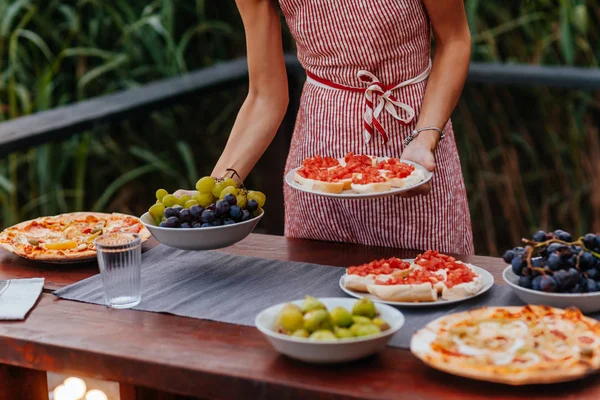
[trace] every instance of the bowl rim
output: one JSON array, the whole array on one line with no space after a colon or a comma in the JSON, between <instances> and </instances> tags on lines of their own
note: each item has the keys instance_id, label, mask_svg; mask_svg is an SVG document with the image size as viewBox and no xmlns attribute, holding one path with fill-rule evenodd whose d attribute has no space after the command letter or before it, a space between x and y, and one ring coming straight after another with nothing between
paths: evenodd
<instances>
[{"instance_id":1,"label":"bowl rim","mask_svg":"<svg viewBox=\"0 0 600 400\"><path fill-rule=\"evenodd\" d=\"M243 225L251 223L256 221L257 222L263 217L265 213L264 209L261 209L261 213L254 217L249 220L240 222L234 224L228 225L214 226L202 228L177 228L161 227L157 225L148 224L144 220L145 217L149 216L149 212L145 212L139 219L142 223L145 226L149 229L155 229L161 231L203 231L212 230L225 229Z\"/></svg>"},{"instance_id":2,"label":"bowl rim","mask_svg":"<svg viewBox=\"0 0 600 400\"><path fill-rule=\"evenodd\" d=\"M308 338L294 337L287 335L278 333L267 327L259 323L259 319L270 311L275 308L282 307L287 304L305 301L304 299L288 301L271 306L261 311L255 318L255 326L259 331L268 336L289 342L313 345L343 345L353 343L367 342L391 336L400 330L405 324L406 319L402 312L391 306L381 303L377 303L375 307L382 307L389 310L393 313L397 313L397 325L395 328L391 327L387 330L374 335L370 335L362 338L344 338L328 339L316 341ZM341 297L324 297L319 299L320 301L337 300L359 301L356 299Z\"/></svg>"},{"instance_id":3,"label":"bowl rim","mask_svg":"<svg viewBox=\"0 0 600 400\"><path fill-rule=\"evenodd\" d=\"M512 266L508 265L504 270L502 276L504 281L515 290L521 291L537 295L542 297L561 298L587 298L600 297L600 291L596 292L589 293L557 293L538 291L531 289L521 287L507 279L507 274L509 271L513 273L512 270Z\"/></svg>"}]
</instances>

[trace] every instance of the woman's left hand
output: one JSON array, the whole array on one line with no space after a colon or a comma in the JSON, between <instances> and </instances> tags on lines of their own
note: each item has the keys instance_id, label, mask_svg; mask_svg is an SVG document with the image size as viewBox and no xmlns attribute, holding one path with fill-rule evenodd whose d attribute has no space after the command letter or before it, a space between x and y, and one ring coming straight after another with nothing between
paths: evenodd
<instances>
[{"instance_id":1,"label":"woman's left hand","mask_svg":"<svg viewBox=\"0 0 600 400\"><path fill-rule=\"evenodd\" d=\"M412 161L421 165L431 172L435 171L436 165L434 155L431 146L425 144L418 140L415 140L406 147L401 156L401 159ZM398 196L405 197L412 197L420 195L427 195L431 190L431 183L428 182L414 189L402 193Z\"/></svg>"}]
</instances>

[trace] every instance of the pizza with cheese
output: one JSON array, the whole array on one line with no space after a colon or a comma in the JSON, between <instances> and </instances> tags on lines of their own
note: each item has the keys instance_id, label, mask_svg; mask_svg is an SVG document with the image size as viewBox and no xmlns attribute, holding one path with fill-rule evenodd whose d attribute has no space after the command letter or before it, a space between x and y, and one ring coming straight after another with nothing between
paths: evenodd
<instances>
[{"instance_id":1,"label":"pizza with cheese","mask_svg":"<svg viewBox=\"0 0 600 400\"><path fill-rule=\"evenodd\" d=\"M343 158L337 159L329 157L316 156L305 159L300 167L294 172L294 181L310 191L337 194L347 191L355 193L376 193L389 191L393 188L401 188L416 185L425 180L425 174L413 165L394 158L380 158L363 154L357 155L349 153Z\"/></svg>"},{"instance_id":2,"label":"pizza with cheese","mask_svg":"<svg viewBox=\"0 0 600 400\"><path fill-rule=\"evenodd\" d=\"M94 258L96 254L94 239L105 233L127 232L139 234L144 242L150 237L150 232L144 227L139 219L135 217L118 213L110 214L86 212L77 212L48 217L42 217L21 223L7 229L0 233L0 246L13 253L26 258L34 260L61 262L71 262Z\"/></svg>"},{"instance_id":3,"label":"pizza with cheese","mask_svg":"<svg viewBox=\"0 0 600 400\"><path fill-rule=\"evenodd\" d=\"M427 364L437 369L457 375L477 379L514 385L561 382L575 379L597 371L600 367L600 322L586 317L577 309L559 309L546 306L527 306L520 307L487 307L445 316L433 321L414 334L411 341L411 352Z\"/></svg>"},{"instance_id":4,"label":"pizza with cheese","mask_svg":"<svg viewBox=\"0 0 600 400\"><path fill-rule=\"evenodd\" d=\"M480 292L484 286L483 280L471 265L458 261L453 257L429 250L419 256L411 263L401 261L400 266L395 258L348 268L344 281L344 287L350 290L369 293L384 301L403 302L434 302L438 300L456 300L470 297ZM386 269L379 267L379 265L395 265Z\"/></svg>"}]
</instances>

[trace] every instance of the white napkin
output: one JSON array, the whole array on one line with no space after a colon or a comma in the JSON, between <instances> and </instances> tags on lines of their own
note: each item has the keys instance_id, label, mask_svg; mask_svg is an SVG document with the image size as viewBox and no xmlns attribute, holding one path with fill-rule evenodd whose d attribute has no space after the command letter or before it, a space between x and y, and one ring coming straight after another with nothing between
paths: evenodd
<instances>
[{"instance_id":1,"label":"white napkin","mask_svg":"<svg viewBox=\"0 0 600 400\"><path fill-rule=\"evenodd\" d=\"M16 279L5 281L0 281L0 320L23 320L29 311L34 305L40 295L44 285L44 278L33 278L31 279Z\"/></svg>"}]
</instances>

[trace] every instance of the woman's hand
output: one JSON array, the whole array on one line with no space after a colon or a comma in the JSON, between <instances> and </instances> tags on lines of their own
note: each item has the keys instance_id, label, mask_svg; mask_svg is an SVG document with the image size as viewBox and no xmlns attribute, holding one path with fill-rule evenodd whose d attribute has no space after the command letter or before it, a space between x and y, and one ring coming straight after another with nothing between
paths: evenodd
<instances>
[{"instance_id":1,"label":"woman's hand","mask_svg":"<svg viewBox=\"0 0 600 400\"><path fill-rule=\"evenodd\" d=\"M404 150L401 156L401 159L415 162L423 166L429 171L433 172L436 167L435 158L433 153L439 139L435 140L435 135L439 136L437 132L433 132L434 135L426 135L432 132L421 132ZM401 197L412 197L420 195L425 195L429 193L431 189L431 183L428 182L412 190L407 191L400 194Z\"/></svg>"}]
</instances>

